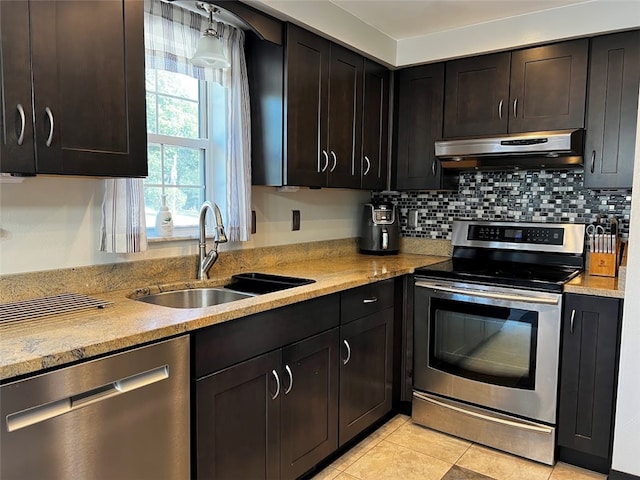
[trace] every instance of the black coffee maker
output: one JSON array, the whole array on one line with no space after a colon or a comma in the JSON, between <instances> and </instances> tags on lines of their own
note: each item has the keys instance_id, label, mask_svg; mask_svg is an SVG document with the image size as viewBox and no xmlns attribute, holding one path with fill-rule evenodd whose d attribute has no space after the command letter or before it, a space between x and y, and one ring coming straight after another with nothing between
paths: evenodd
<instances>
[{"instance_id":1,"label":"black coffee maker","mask_svg":"<svg viewBox=\"0 0 640 480\"><path fill-rule=\"evenodd\" d=\"M376 205L370 203L364 205L360 227L359 246L360 252L368 254L394 254L398 253L400 246L400 219L395 205L381 203Z\"/></svg>"}]
</instances>

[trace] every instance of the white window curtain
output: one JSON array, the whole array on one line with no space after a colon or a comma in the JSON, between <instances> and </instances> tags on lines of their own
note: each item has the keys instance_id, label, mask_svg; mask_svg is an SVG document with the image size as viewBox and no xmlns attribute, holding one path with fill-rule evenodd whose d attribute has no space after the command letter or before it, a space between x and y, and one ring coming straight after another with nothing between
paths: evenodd
<instances>
[{"instance_id":1,"label":"white window curtain","mask_svg":"<svg viewBox=\"0 0 640 480\"><path fill-rule=\"evenodd\" d=\"M114 253L133 253L147 250L147 243L145 219L145 210L143 188L143 180L138 178L118 178L105 180L105 192L102 207L102 218L100 251Z\"/></svg>"},{"instance_id":2,"label":"white window curtain","mask_svg":"<svg viewBox=\"0 0 640 480\"><path fill-rule=\"evenodd\" d=\"M200 79L217 82L228 89L227 102L227 124L228 130L226 164L222 170L226 172L226 188L221 191L208 192L207 197L221 205L226 205L226 211L222 213L226 232L230 241L246 241L250 239L251 197L251 166L250 109L247 71L244 50L244 31L217 21L215 27L223 42L223 48L231 64L230 68L223 70L214 70L192 65L190 59L196 49L197 42L202 35L208 23L207 18L194 12L189 11L160 0L145 0L145 49L147 66L184 74Z\"/></svg>"}]
</instances>

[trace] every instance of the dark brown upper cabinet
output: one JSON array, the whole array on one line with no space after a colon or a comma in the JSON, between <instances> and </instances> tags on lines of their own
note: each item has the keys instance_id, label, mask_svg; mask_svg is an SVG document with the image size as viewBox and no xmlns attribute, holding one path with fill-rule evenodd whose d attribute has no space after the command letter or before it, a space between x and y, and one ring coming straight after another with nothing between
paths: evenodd
<instances>
[{"instance_id":1,"label":"dark brown upper cabinet","mask_svg":"<svg viewBox=\"0 0 640 480\"><path fill-rule=\"evenodd\" d=\"M143 4L135 0L112 0L80 1L60 0L44 2L4 2L0 3L2 28L2 78L5 88L2 100L3 118L7 120L0 128L2 134L0 172L30 175L39 173L102 176L147 176L144 62Z\"/></svg>"},{"instance_id":2,"label":"dark brown upper cabinet","mask_svg":"<svg viewBox=\"0 0 640 480\"><path fill-rule=\"evenodd\" d=\"M584 126L588 55L588 39L572 41L508 52L468 58L446 62L444 127L443 137L457 137L579 128Z\"/></svg>"},{"instance_id":3,"label":"dark brown upper cabinet","mask_svg":"<svg viewBox=\"0 0 640 480\"><path fill-rule=\"evenodd\" d=\"M387 187L388 167L388 134L390 73L388 69L365 58L364 64L363 99L362 132L362 141L361 188L371 190L383 190Z\"/></svg>"},{"instance_id":4,"label":"dark brown upper cabinet","mask_svg":"<svg viewBox=\"0 0 640 480\"><path fill-rule=\"evenodd\" d=\"M394 143L395 163L393 187L398 190L430 190L448 188L456 188L453 181L449 182L450 177L444 176L439 161L435 156L434 142L442 136L444 87L444 63L413 67L400 70L396 73L396 92L395 96L396 114L394 133Z\"/></svg>"},{"instance_id":5,"label":"dark brown upper cabinet","mask_svg":"<svg viewBox=\"0 0 640 480\"><path fill-rule=\"evenodd\" d=\"M247 54L252 116L252 180L255 185L326 187L382 189L386 186L389 73L387 69L365 59L360 55L294 25L286 24L285 47L260 40L250 34L247 40Z\"/></svg>"},{"instance_id":6,"label":"dark brown upper cabinet","mask_svg":"<svg viewBox=\"0 0 640 480\"><path fill-rule=\"evenodd\" d=\"M619 189L632 187L638 104L638 90L640 82L640 30L596 37L591 40L591 51L589 73L589 84L585 149L585 164L584 183L586 187L597 189Z\"/></svg>"},{"instance_id":7,"label":"dark brown upper cabinet","mask_svg":"<svg viewBox=\"0 0 640 480\"><path fill-rule=\"evenodd\" d=\"M510 53L501 53L468 58L447 62L446 69L444 131L444 137L499 134L507 132L510 60Z\"/></svg>"},{"instance_id":8,"label":"dark brown upper cabinet","mask_svg":"<svg viewBox=\"0 0 640 480\"><path fill-rule=\"evenodd\" d=\"M360 141L362 73L363 68L362 57L310 32L289 24L287 28L286 63L286 115L285 128L287 161L285 184L318 187L360 187Z\"/></svg>"}]
</instances>

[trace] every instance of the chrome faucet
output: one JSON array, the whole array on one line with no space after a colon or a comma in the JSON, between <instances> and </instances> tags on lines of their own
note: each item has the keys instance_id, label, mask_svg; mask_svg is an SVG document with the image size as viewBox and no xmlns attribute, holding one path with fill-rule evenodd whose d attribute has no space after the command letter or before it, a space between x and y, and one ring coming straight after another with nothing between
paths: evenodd
<instances>
[{"instance_id":1,"label":"chrome faucet","mask_svg":"<svg viewBox=\"0 0 640 480\"><path fill-rule=\"evenodd\" d=\"M218 244L227 242L227 238L225 233L220 210L216 204L209 201L205 201L200 208L199 219L199 247L198 270L198 280L203 280L208 278L208 272L218 258ZM206 247L205 223L207 210L211 210L214 215L214 221L213 238L214 244L211 250L207 254Z\"/></svg>"}]
</instances>

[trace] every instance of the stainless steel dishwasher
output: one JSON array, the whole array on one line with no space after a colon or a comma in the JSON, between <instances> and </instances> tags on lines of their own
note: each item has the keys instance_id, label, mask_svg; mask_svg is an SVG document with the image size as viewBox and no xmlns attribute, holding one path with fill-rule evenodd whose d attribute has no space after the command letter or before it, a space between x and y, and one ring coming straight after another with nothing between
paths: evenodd
<instances>
[{"instance_id":1,"label":"stainless steel dishwasher","mask_svg":"<svg viewBox=\"0 0 640 480\"><path fill-rule=\"evenodd\" d=\"M124 352L0 386L0 476L3 480L24 479L136 479L188 479L190 475L189 390L189 338L185 336Z\"/></svg>"}]
</instances>

